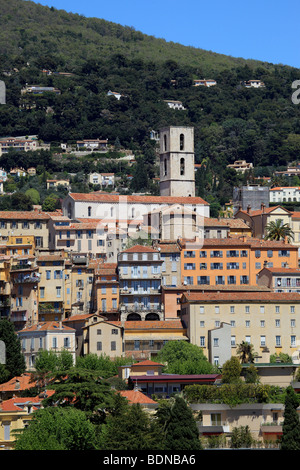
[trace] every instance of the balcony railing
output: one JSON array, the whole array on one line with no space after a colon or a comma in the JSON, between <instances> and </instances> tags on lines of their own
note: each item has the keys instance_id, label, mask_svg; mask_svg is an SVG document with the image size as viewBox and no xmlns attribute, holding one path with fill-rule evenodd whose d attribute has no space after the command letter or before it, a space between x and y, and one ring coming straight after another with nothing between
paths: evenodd
<instances>
[{"instance_id":1,"label":"balcony railing","mask_svg":"<svg viewBox=\"0 0 300 470\"><path fill-rule=\"evenodd\" d=\"M33 283L37 283L40 282L40 277L32 275L27 275L29 276L15 277L12 280L13 284Z\"/></svg>"}]
</instances>

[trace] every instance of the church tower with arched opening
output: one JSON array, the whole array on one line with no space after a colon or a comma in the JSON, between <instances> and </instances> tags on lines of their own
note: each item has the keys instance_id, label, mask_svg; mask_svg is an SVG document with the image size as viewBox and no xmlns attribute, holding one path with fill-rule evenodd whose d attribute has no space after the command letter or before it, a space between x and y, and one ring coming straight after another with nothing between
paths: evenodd
<instances>
[{"instance_id":1,"label":"church tower with arched opening","mask_svg":"<svg viewBox=\"0 0 300 470\"><path fill-rule=\"evenodd\" d=\"M187 197L195 197L195 180L194 157L194 127L189 127L171 126L160 130L160 196Z\"/></svg>"}]
</instances>

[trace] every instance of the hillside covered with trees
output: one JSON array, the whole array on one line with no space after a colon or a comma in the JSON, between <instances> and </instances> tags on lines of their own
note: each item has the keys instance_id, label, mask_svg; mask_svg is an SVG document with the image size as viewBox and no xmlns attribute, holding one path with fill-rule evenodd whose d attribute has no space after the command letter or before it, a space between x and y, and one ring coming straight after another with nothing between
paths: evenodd
<instances>
[{"instance_id":1,"label":"hillside covered with trees","mask_svg":"<svg viewBox=\"0 0 300 470\"><path fill-rule=\"evenodd\" d=\"M140 155L143 163L149 163L151 179L157 172L153 156L154 142L149 140L150 132L167 125L180 125L193 126L195 130L195 149L196 163L206 163L196 176L199 195L213 202L217 200L223 205L232 195L232 186L241 182L233 170L226 169L226 165L242 158L254 164L256 175L268 175L298 158L300 147L300 107L292 103L292 83L299 78L299 70L292 67L234 58L168 42L101 19L89 18L22 0L0 0L2 14L0 20L0 79L6 83L6 105L0 105L0 137L37 134L39 138L55 146L63 142L74 143L78 140L92 138L106 139L113 145L117 138L122 147ZM57 94L49 92L38 95L20 93L26 84L56 87L61 92ZM49 158L44 164L47 171L69 171L65 161ZM249 89L242 86L241 80L258 79L264 82L265 88ZM193 85L193 79L214 78L218 85L209 88ZM149 181L139 175L135 190L151 190ZM164 100L181 100L185 110L171 110ZM109 90L123 94L120 100L106 94ZM43 70L55 72L67 72L71 75L45 74ZM15 163L22 156L14 156ZM87 170L80 163L79 170ZM23 155L23 167L27 166Z\"/></svg>"}]
</instances>

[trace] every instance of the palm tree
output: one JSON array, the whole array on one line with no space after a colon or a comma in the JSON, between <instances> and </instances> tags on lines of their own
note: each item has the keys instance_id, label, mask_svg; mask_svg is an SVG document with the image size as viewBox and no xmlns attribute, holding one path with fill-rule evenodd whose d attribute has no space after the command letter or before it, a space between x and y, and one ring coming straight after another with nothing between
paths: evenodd
<instances>
[{"instance_id":1,"label":"palm tree","mask_svg":"<svg viewBox=\"0 0 300 470\"><path fill-rule=\"evenodd\" d=\"M238 345L237 352L238 356L239 355L241 362L242 363L253 363L255 358L256 354L253 350L253 345L249 343L246 341L242 341L242 343Z\"/></svg>"},{"instance_id":2,"label":"palm tree","mask_svg":"<svg viewBox=\"0 0 300 470\"><path fill-rule=\"evenodd\" d=\"M275 240L277 241L287 239L289 243L293 240L294 240L294 234L288 223L283 224L281 219L277 219L276 221L272 221L267 224L266 227L266 234L265 239L268 240Z\"/></svg>"}]
</instances>

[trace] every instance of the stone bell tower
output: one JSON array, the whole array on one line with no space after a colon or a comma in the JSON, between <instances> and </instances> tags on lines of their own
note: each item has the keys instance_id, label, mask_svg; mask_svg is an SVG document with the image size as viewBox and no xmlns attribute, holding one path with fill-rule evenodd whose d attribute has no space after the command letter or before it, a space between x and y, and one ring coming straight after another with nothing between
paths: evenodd
<instances>
[{"instance_id":1,"label":"stone bell tower","mask_svg":"<svg viewBox=\"0 0 300 470\"><path fill-rule=\"evenodd\" d=\"M189 127L171 126L160 130L160 196L187 197L195 197L195 181L194 158L194 127Z\"/></svg>"}]
</instances>

